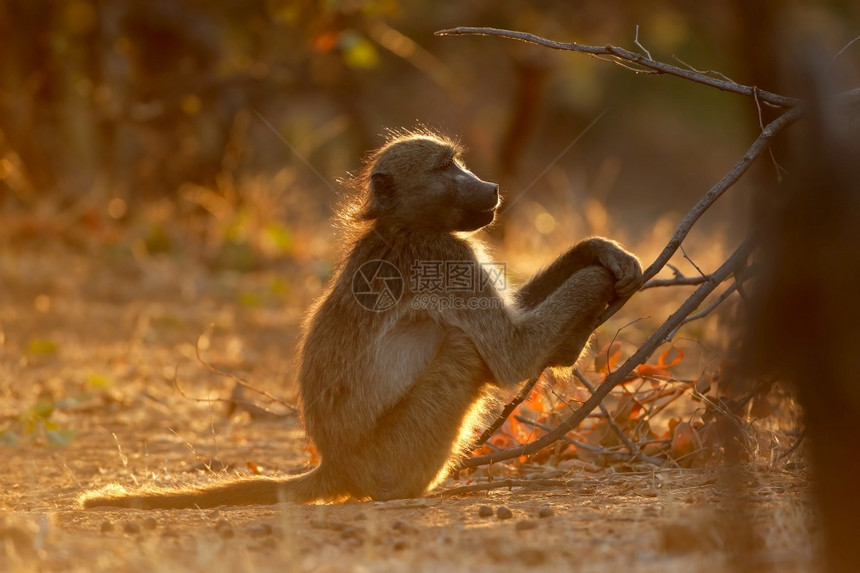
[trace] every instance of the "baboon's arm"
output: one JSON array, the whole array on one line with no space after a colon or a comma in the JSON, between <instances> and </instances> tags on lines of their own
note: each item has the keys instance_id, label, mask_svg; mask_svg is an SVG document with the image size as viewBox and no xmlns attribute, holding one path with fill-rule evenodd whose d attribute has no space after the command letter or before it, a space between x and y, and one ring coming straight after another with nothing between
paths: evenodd
<instances>
[{"instance_id":1,"label":"baboon's arm","mask_svg":"<svg viewBox=\"0 0 860 573\"><path fill-rule=\"evenodd\" d=\"M614 295L615 278L604 266L590 265L576 272L564 280L538 304L532 308L521 311L515 307L508 306L490 284L480 293L453 293L458 299L447 309L435 311L439 321L460 328L469 336L499 384L514 385L527 378L538 376L563 338L573 333L587 337L594 324L594 318ZM480 300L475 303L476 295Z\"/></svg>"},{"instance_id":2,"label":"baboon's arm","mask_svg":"<svg viewBox=\"0 0 860 573\"><path fill-rule=\"evenodd\" d=\"M588 266L597 265L607 268L616 279L615 290L618 296L627 297L641 286L641 269L636 258L625 251L614 241L598 237L593 237L579 242L558 258L550 265L537 273L515 293L515 300L521 309L533 308L545 300L548 295L559 288L564 281L578 271Z\"/></svg>"}]
</instances>

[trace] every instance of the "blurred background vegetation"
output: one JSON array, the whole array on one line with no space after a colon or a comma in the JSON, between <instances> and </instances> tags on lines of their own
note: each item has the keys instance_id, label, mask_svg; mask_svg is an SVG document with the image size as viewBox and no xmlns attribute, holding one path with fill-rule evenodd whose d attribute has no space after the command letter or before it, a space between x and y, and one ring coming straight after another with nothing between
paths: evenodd
<instances>
[{"instance_id":1,"label":"blurred background vegetation","mask_svg":"<svg viewBox=\"0 0 860 573\"><path fill-rule=\"evenodd\" d=\"M460 25L481 25L529 31L555 40L632 47L635 25L640 26L640 40L658 60L680 59L696 68L718 70L737 81L775 90L781 85L773 39L787 11L785 2L631 2L622 1L433 3L410 0L265 0L210 2L162 0L1 0L0 13L0 214L12 218L0 238L18 238L47 231L25 215L63 213L66 233L78 229L82 241L149 208L148 250L170 250L179 242L172 225L182 222L207 243L242 242L253 228L263 233L254 240L257 253L301 256L309 240L298 229L312 221L314 230L338 201L338 179L358 167L362 154L381 143L384 130L423 124L462 137L472 169L485 179L500 180L509 198L528 188L528 195L512 203L506 220L523 222L535 232L519 241L565 243L588 232L617 234L622 226L635 240L652 231L663 217L683 211L736 160L758 129L755 105L748 99L674 79L636 75L602 61L493 38L440 38L433 31ZM855 1L790 3L803 7L804 18L820 20L828 29L834 52L856 34L860 8ZM581 141L553 161L604 110L605 114ZM725 208L712 215L726 222Z\"/></svg>"}]
</instances>

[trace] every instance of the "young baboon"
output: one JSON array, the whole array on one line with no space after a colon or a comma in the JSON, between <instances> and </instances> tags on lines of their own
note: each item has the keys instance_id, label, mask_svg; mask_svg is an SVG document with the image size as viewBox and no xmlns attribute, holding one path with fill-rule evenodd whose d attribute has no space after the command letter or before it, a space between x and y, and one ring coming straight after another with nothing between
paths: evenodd
<instances>
[{"instance_id":1,"label":"young baboon","mask_svg":"<svg viewBox=\"0 0 860 573\"><path fill-rule=\"evenodd\" d=\"M580 242L529 281L508 300L478 242L468 234L492 223L499 203L498 185L480 180L463 166L458 144L432 133L411 133L395 136L370 157L363 172L356 180L362 191L361 199L342 210L352 237L348 252L323 295L309 313L300 350L299 385L304 424L322 458L319 467L298 477L242 479L214 485L179 489L123 491L121 487L82 494L83 507L177 508L366 499L383 500L420 496L440 480L468 447L475 415L492 385L510 388L550 366L574 364L608 301L632 294L641 285L641 269L636 258L611 241L594 237Z\"/></svg>"}]
</instances>

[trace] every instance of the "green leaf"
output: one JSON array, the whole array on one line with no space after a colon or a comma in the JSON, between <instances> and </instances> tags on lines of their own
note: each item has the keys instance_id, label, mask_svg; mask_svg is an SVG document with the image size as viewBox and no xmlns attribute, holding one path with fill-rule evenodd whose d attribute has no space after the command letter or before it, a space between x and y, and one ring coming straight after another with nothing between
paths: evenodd
<instances>
[{"instance_id":1,"label":"green leaf","mask_svg":"<svg viewBox=\"0 0 860 573\"><path fill-rule=\"evenodd\" d=\"M16 433L8 430L0 431L0 445L12 446L16 446L20 444L20 439Z\"/></svg>"},{"instance_id":2,"label":"green leaf","mask_svg":"<svg viewBox=\"0 0 860 573\"><path fill-rule=\"evenodd\" d=\"M30 417L41 419L48 419L52 414L55 408L55 404L53 400L38 400L28 411L33 415Z\"/></svg>"},{"instance_id":3,"label":"green leaf","mask_svg":"<svg viewBox=\"0 0 860 573\"><path fill-rule=\"evenodd\" d=\"M264 302L262 297L259 293L247 291L247 292L240 293L239 298L240 305L250 308L257 308L262 306Z\"/></svg>"},{"instance_id":4,"label":"green leaf","mask_svg":"<svg viewBox=\"0 0 860 573\"><path fill-rule=\"evenodd\" d=\"M379 56L375 46L367 39L352 31L345 31L341 36L340 43L345 63L351 67L365 69L373 68L378 64Z\"/></svg>"},{"instance_id":5,"label":"green leaf","mask_svg":"<svg viewBox=\"0 0 860 573\"><path fill-rule=\"evenodd\" d=\"M111 381L105 376L95 373L89 373L86 377L86 383L95 389L105 389L111 386Z\"/></svg>"},{"instance_id":6,"label":"green leaf","mask_svg":"<svg viewBox=\"0 0 860 573\"><path fill-rule=\"evenodd\" d=\"M29 342L26 353L31 356L46 356L55 354L58 348L55 342L45 339L36 339Z\"/></svg>"},{"instance_id":7,"label":"green leaf","mask_svg":"<svg viewBox=\"0 0 860 573\"><path fill-rule=\"evenodd\" d=\"M73 441L77 434L72 430L64 430L54 429L46 432L45 435L47 441L49 445L57 447L66 447Z\"/></svg>"},{"instance_id":8,"label":"green leaf","mask_svg":"<svg viewBox=\"0 0 860 573\"><path fill-rule=\"evenodd\" d=\"M292 251L294 243L293 237L289 230L281 223L274 221L267 224L263 232L263 236L266 243L273 251L279 254L288 254Z\"/></svg>"}]
</instances>

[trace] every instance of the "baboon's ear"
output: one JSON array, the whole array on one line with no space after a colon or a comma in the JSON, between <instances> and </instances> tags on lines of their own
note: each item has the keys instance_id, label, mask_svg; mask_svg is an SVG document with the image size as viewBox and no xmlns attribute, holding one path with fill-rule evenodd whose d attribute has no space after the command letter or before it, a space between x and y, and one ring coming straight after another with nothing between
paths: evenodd
<instances>
[{"instance_id":1,"label":"baboon's ear","mask_svg":"<svg viewBox=\"0 0 860 573\"><path fill-rule=\"evenodd\" d=\"M388 172L375 171L371 175L368 203L364 216L365 219L376 219L393 207L395 200L395 186L393 177Z\"/></svg>"}]
</instances>

